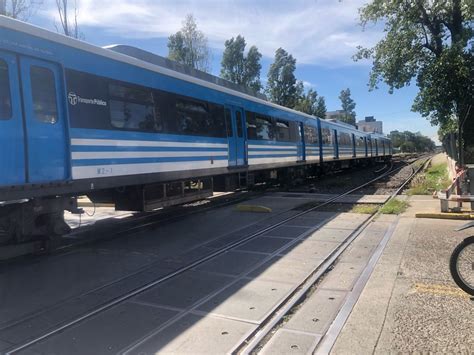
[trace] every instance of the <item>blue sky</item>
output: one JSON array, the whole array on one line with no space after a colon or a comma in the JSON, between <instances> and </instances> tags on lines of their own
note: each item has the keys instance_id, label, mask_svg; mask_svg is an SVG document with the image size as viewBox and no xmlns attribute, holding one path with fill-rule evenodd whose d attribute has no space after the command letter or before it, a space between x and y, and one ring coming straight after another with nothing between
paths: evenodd
<instances>
[{"instance_id":1,"label":"blue sky","mask_svg":"<svg viewBox=\"0 0 474 355\"><path fill-rule=\"evenodd\" d=\"M389 94L386 86L382 84L379 89L370 92L367 85L371 62L354 62L351 58L358 45L371 46L384 36L380 26L371 26L363 31L358 22L358 9L367 1L365 0L218 0L78 0L79 24L86 41L101 46L113 44L128 44L165 56L167 55L167 37L179 30L186 14L193 13L200 29L207 35L212 54L212 73L218 75L225 40L240 34L245 37L248 45L256 45L263 55L261 77L265 79L276 49L281 46L297 59L296 77L305 83L306 88L312 88L325 97L328 110L340 109L339 93L342 89L349 88L356 103L356 112L358 120L371 115L383 121L385 134L395 129L419 131L437 141L437 128L430 125L428 121L410 109L417 90L416 84ZM35 24L53 30L59 22L54 0L45 0L29 21Z\"/></svg>"}]
</instances>

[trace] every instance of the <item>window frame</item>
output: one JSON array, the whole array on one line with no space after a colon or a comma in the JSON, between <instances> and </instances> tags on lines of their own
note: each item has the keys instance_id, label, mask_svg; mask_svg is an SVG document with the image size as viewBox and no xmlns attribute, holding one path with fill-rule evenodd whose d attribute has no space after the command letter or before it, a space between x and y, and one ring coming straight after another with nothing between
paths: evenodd
<instances>
[{"instance_id":1,"label":"window frame","mask_svg":"<svg viewBox=\"0 0 474 355\"><path fill-rule=\"evenodd\" d=\"M55 125L59 120L59 116L58 93L56 83L56 77L55 72L51 69L47 67L39 65L31 65L29 69L29 74L31 94L33 115L34 119L38 122L41 123ZM33 72L34 69L39 69L49 74L52 81L49 83L52 83L54 95L51 96L54 98L54 105L55 109L54 114L54 121L50 121L39 118L39 111L36 107L36 101L38 98L37 94L34 94L39 92L35 90L36 83L34 79ZM41 83L42 86L40 91L42 96L45 91L44 89L45 85L45 79ZM40 114L44 114L44 109L43 113Z\"/></svg>"},{"instance_id":2,"label":"window frame","mask_svg":"<svg viewBox=\"0 0 474 355\"><path fill-rule=\"evenodd\" d=\"M6 107L8 107L8 112L6 109L5 112L9 114L8 115L2 116L0 116L0 121L5 121L9 120L13 118L13 108L11 84L10 79L10 69L9 65L6 60L1 57L0 56L0 70L4 70L1 68L2 66L2 61L4 64L4 68L6 76L4 77L6 78L5 83L5 88L0 88L1 90L6 89L6 93L5 98L9 99L8 100ZM1 109L0 112L2 112ZM0 83L2 82L1 80Z\"/></svg>"},{"instance_id":3,"label":"window frame","mask_svg":"<svg viewBox=\"0 0 474 355\"><path fill-rule=\"evenodd\" d=\"M110 122L111 127L117 130L141 132L152 133L156 133L160 132L157 120L156 107L155 93L153 89L139 85L129 84L130 83L114 80L110 80L107 84L108 101ZM147 109L151 109L153 117L153 128L129 127L119 127L113 124L112 111L113 102L117 102L125 104L139 105L144 107ZM140 91L149 95L149 101L141 100L124 96L114 95L111 89L112 85L126 89ZM139 122L142 123L147 121L145 119ZM161 122L161 130L163 129L163 125Z\"/></svg>"},{"instance_id":4,"label":"window frame","mask_svg":"<svg viewBox=\"0 0 474 355\"><path fill-rule=\"evenodd\" d=\"M255 115L256 133L256 139L259 140L270 141L274 141L276 140L275 135L275 127L274 120L273 118L269 116L256 113ZM267 131L268 139L260 137L259 136L259 130L258 121L268 122L263 126L270 127Z\"/></svg>"}]
</instances>

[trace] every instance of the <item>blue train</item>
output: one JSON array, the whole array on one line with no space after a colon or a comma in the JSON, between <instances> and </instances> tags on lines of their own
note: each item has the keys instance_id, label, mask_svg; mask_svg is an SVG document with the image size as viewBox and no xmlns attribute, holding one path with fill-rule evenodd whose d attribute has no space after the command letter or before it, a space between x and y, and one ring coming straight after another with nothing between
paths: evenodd
<instances>
[{"instance_id":1,"label":"blue train","mask_svg":"<svg viewBox=\"0 0 474 355\"><path fill-rule=\"evenodd\" d=\"M215 188L230 188L243 184L251 184L268 179L290 179L337 166L349 166L390 159L392 152L390 141L382 135L367 134L347 125L322 120L269 102L260 96L215 77L183 67L147 52L132 47L120 46L101 48L14 20L0 16L0 141L3 147L0 154L0 242L24 241L36 235L56 235L68 231L62 215L64 210L79 213L75 196L86 195L94 202L114 202L117 209L144 211L208 196Z\"/></svg>"}]
</instances>

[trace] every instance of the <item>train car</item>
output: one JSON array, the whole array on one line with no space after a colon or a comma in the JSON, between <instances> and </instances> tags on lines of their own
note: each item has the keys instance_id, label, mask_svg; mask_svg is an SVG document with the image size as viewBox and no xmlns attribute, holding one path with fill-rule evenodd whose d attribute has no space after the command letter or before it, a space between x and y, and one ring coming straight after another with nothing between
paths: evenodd
<instances>
[{"instance_id":1,"label":"train car","mask_svg":"<svg viewBox=\"0 0 474 355\"><path fill-rule=\"evenodd\" d=\"M364 137L364 133L271 103L245 89L206 74L179 66L153 54L126 46L101 48L15 20L0 16L0 141L4 148L0 152L0 242L23 241L38 235L61 235L69 230L63 219L64 210L80 213L75 196L86 195L94 202L113 202L117 209L143 211L202 198L212 193L214 185L240 184L242 176L247 184L255 179L303 176L311 169L351 162L361 152L355 137ZM373 156L379 159L389 159L389 149L385 150L386 140L382 137L372 138L383 143Z\"/></svg>"}]
</instances>

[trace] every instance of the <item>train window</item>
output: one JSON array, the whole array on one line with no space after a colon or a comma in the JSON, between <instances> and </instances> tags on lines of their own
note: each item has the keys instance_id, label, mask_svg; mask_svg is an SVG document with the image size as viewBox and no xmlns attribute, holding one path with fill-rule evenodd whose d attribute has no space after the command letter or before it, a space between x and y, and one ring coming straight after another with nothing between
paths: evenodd
<instances>
[{"instance_id":1,"label":"train window","mask_svg":"<svg viewBox=\"0 0 474 355\"><path fill-rule=\"evenodd\" d=\"M235 112L236 116L236 120L237 132L238 137L243 137L242 120L242 116L240 111L237 111Z\"/></svg>"},{"instance_id":2,"label":"train window","mask_svg":"<svg viewBox=\"0 0 474 355\"><path fill-rule=\"evenodd\" d=\"M35 118L39 121L45 123L54 124L58 121L58 116L56 96L56 89L54 73L49 69L44 67L32 66L30 70L30 75L34 112Z\"/></svg>"},{"instance_id":3,"label":"train window","mask_svg":"<svg viewBox=\"0 0 474 355\"><path fill-rule=\"evenodd\" d=\"M274 129L272 120L270 117L262 116L257 115L255 120L256 124L256 129L257 139L262 140L273 140L274 138Z\"/></svg>"},{"instance_id":4,"label":"train window","mask_svg":"<svg viewBox=\"0 0 474 355\"><path fill-rule=\"evenodd\" d=\"M278 141L290 141L290 129L289 124L287 121L277 120L276 122L277 136L278 137L276 137Z\"/></svg>"},{"instance_id":5,"label":"train window","mask_svg":"<svg viewBox=\"0 0 474 355\"><path fill-rule=\"evenodd\" d=\"M226 137L226 125L224 117L224 106L212 103L208 103L209 110L212 120L211 125L213 130L209 133L214 137Z\"/></svg>"},{"instance_id":6,"label":"train window","mask_svg":"<svg viewBox=\"0 0 474 355\"><path fill-rule=\"evenodd\" d=\"M303 131L302 123L293 121L289 123L290 132L290 141L293 142L300 142L302 141Z\"/></svg>"},{"instance_id":7,"label":"train window","mask_svg":"<svg viewBox=\"0 0 474 355\"><path fill-rule=\"evenodd\" d=\"M206 103L204 103L181 99L176 100L176 109L179 129L182 133L192 135L202 135L207 136L212 128Z\"/></svg>"},{"instance_id":8,"label":"train window","mask_svg":"<svg viewBox=\"0 0 474 355\"><path fill-rule=\"evenodd\" d=\"M161 128L156 125L155 116L154 104L152 92L144 89L120 85L115 83L109 84L110 106L110 114L112 126L117 128L124 129L149 131L154 132Z\"/></svg>"},{"instance_id":9,"label":"train window","mask_svg":"<svg viewBox=\"0 0 474 355\"><path fill-rule=\"evenodd\" d=\"M231 114L231 110L227 108L225 110L225 120L226 124L227 134L228 137L232 137L233 135L232 125Z\"/></svg>"},{"instance_id":10,"label":"train window","mask_svg":"<svg viewBox=\"0 0 474 355\"><path fill-rule=\"evenodd\" d=\"M338 141L339 145L343 145L350 146L352 145L352 140L350 134L341 132L338 138Z\"/></svg>"},{"instance_id":11,"label":"train window","mask_svg":"<svg viewBox=\"0 0 474 355\"><path fill-rule=\"evenodd\" d=\"M8 119L12 117L12 108L11 101L10 86L8 66L5 61L0 59L0 120L4 120Z\"/></svg>"},{"instance_id":12,"label":"train window","mask_svg":"<svg viewBox=\"0 0 474 355\"><path fill-rule=\"evenodd\" d=\"M322 144L323 144L327 145L332 144L332 135L330 129L326 128L322 128L321 130L322 138Z\"/></svg>"},{"instance_id":13,"label":"train window","mask_svg":"<svg viewBox=\"0 0 474 355\"><path fill-rule=\"evenodd\" d=\"M308 144L318 144L319 140L318 133L317 129L314 127L304 125L304 130L305 142Z\"/></svg>"},{"instance_id":14,"label":"train window","mask_svg":"<svg viewBox=\"0 0 474 355\"><path fill-rule=\"evenodd\" d=\"M364 137L359 136L359 137L356 138L356 146L360 148L366 147L365 146Z\"/></svg>"},{"instance_id":15,"label":"train window","mask_svg":"<svg viewBox=\"0 0 474 355\"><path fill-rule=\"evenodd\" d=\"M150 106L122 101L114 100L110 100L111 125L117 128L136 130L155 131L155 124L153 106Z\"/></svg>"},{"instance_id":16,"label":"train window","mask_svg":"<svg viewBox=\"0 0 474 355\"><path fill-rule=\"evenodd\" d=\"M257 128L255 120L255 113L247 111L245 113L246 117L247 137L249 139L257 139Z\"/></svg>"},{"instance_id":17,"label":"train window","mask_svg":"<svg viewBox=\"0 0 474 355\"><path fill-rule=\"evenodd\" d=\"M108 88L109 80L101 77L82 72L66 69L66 81L67 85L69 118L71 126L75 128L102 129L111 129L109 106L109 102Z\"/></svg>"}]
</instances>

